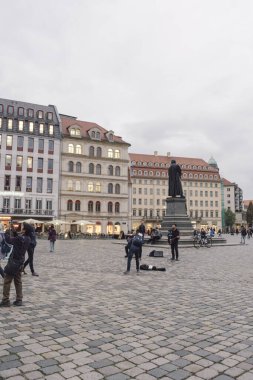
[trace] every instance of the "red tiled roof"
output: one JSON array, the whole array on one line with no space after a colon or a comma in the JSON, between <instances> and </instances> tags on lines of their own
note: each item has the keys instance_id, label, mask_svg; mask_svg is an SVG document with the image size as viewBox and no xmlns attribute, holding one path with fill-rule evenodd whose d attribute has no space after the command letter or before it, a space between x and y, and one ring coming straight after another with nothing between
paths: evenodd
<instances>
[{"instance_id":1,"label":"red tiled roof","mask_svg":"<svg viewBox=\"0 0 253 380\"><path fill-rule=\"evenodd\" d=\"M222 179L223 181L224 186L231 186L234 184L228 180L224 178Z\"/></svg>"},{"instance_id":2,"label":"red tiled roof","mask_svg":"<svg viewBox=\"0 0 253 380\"><path fill-rule=\"evenodd\" d=\"M71 126L75 126L73 125L80 127L81 135L82 137L87 138L89 137L88 132L90 129L95 128L99 129L101 133L102 137L101 141L108 141L105 135L109 131L97 124L92 122L82 121L77 119L73 117L68 116L60 115L60 117L62 125L62 131L64 135L69 135L68 128ZM124 143L130 145L123 140L122 137L114 135L114 142Z\"/></svg>"},{"instance_id":3,"label":"red tiled roof","mask_svg":"<svg viewBox=\"0 0 253 380\"><path fill-rule=\"evenodd\" d=\"M245 207L248 207L250 202L252 202L253 204L253 200L243 200L243 203Z\"/></svg>"}]
</instances>

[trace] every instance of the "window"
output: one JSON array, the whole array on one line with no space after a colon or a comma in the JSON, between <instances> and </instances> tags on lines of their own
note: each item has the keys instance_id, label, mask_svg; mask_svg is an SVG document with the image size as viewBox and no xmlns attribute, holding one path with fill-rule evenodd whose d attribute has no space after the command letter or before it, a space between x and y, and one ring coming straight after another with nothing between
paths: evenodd
<instances>
[{"instance_id":1,"label":"window","mask_svg":"<svg viewBox=\"0 0 253 380\"><path fill-rule=\"evenodd\" d=\"M210 207L213 207L213 201L210 201Z\"/></svg>"},{"instance_id":2,"label":"window","mask_svg":"<svg viewBox=\"0 0 253 380\"><path fill-rule=\"evenodd\" d=\"M113 158L113 151L110 147L110 149L108 149L108 158Z\"/></svg>"},{"instance_id":3,"label":"window","mask_svg":"<svg viewBox=\"0 0 253 380\"><path fill-rule=\"evenodd\" d=\"M113 185L114 184L110 183L108 185L108 193L111 194L113 193Z\"/></svg>"},{"instance_id":4,"label":"window","mask_svg":"<svg viewBox=\"0 0 253 380\"><path fill-rule=\"evenodd\" d=\"M142 194L142 188L138 188L138 194Z\"/></svg>"},{"instance_id":5,"label":"window","mask_svg":"<svg viewBox=\"0 0 253 380\"><path fill-rule=\"evenodd\" d=\"M82 163L78 162L76 164L76 171L77 173L81 173L81 164Z\"/></svg>"},{"instance_id":6,"label":"window","mask_svg":"<svg viewBox=\"0 0 253 380\"><path fill-rule=\"evenodd\" d=\"M17 198L15 199L14 200L14 204L15 212L20 212L21 210L20 211L21 207L21 198Z\"/></svg>"},{"instance_id":7,"label":"window","mask_svg":"<svg viewBox=\"0 0 253 380\"><path fill-rule=\"evenodd\" d=\"M76 145L76 154L82 154L82 152L81 145L77 144L79 145Z\"/></svg>"},{"instance_id":8,"label":"window","mask_svg":"<svg viewBox=\"0 0 253 380\"><path fill-rule=\"evenodd\" d=\"M73 172L74 170L74 165L73 161L69 161L68 164L68 172Z\"/></svg>"},{"instance_id":9,"label":"window","mask_svg":"<svg viewBox=\"0 0 253 380\"><path fill-rule=\"evenodd\" d=\"M109 165L108 170L108 175L112 175L111 176L113 175L113 166L111 165Z\"/></svg>"},{"instance_id":10,"label":"window","mask_svg":"<svg viewBox=\"0 0 253 380\"><path fill-rule=\"evenodd\" d=\"M43 158L38 158L38 165L37 166L38 170L43 171Z\"/></svg>"},{"instance_id":11,"label":"window","mask_svg":"<svg viewBox=\"0 0 253 380\"><path fill-rule=\"evenodd\" d=\"M215 207L218 207L218 201L215 201Z\"/></svg>"},{"instance_id":12,"label":"window","mask_svg":"<svg viewBox=\"0 0 253 380\"><path fill-rule=\"evenodd\" d=\"M54 133L54 126L50 124L49 127L49 135L53 135Z\"/></svg>"},{"instance_id":13,"label":"window","mask_svg":"<svg viewBox=\"0 0 253 380\"><path fill-rule=\"evenodd\" d=\"M0 104L0 113L3 113L3 104Z\"/></svg>"},{"instance_id":14,"label":"window","mask_svg":"<svg viewBox=\"0 0 253 380\"><path fill-rule=\"evenodd\" d=\"M121 185L117 184L115 186L115 192L116 194L120 194L120 186Z\"/></svg>"},{"instance_id":15,"label":"window","mask_svg":"<svg viewBox=\"0 0 253 380\"><path fill-rule=\"evenodd\" d=\"M136 205L136 198L133 198L133 205Z\"/></svg>"},{"instance_id":16,"label":"window","mask_svg":"<svg viewBox=\"0 0 253 380\"><path fill-rule=\"evenodd\" d=\"M9 105L7 108L7 113L11 115L14 113L14 107Z\"/></svg>"},{"instance_id":17,"label":"window","mask_svg":"<svg viewBox=\"0 0 253 380\"><path fill-rule=\"evenodd\" d=\"M28 170L32 171L33 167L33 157L27 157L27 170L30 171Z\"/></svg>"},{"instance_id":18,"label":"window","mask_svg":"<svg viewBox=\"0 0 253 380\"><path fill-rule=\"evenodd\" d=\"M94 174L94 165L95 164L91 163L89 165L89 174Z\"/></svg>"},{"instance_id":19,"label":"window","mask_svg":"<svg viewBox=\"0 0 253 380\"><path fill-rule=\"evenodd\" d=\"M29 122L29 132L32 133L33 133L34 129L34 123L33 122Z\"/></svg>"},{"instance_id":20,"label":"window","mask_svg":"<svg viewBox=\"0 0 253 380\"><path fill-rule=\"evenodd\" d=\"M209 217L209 213L207 209L205 212L205 217Z\"/></svg>"},{"instance_id":21,"label":"window","mask_svg":"<svg viewBox=\"0 0 253 380\"><path fill-rule=\"evenodd\" d=\"M76 191L81 191L81 182L80 181L76 181Z\"/></svg>"},{"instance_id":22,"label":"window","mask_svg":"<svg viewBox=\"0 0 253 380\"><path fill-rule=\"evenodd\" d=\"M88 212L93 212L93 201L89 201L88 204Z\"/></svg>"},{"instance_id":23,"label":"window","mask_svg":"<svg viewBox=\"0 0 253 380\"><path fill-rule=\"evenodd\" d=\"M120 204L121 203L117 202L115 204L115 213L120 213Z\"/></svg>"},{"instance_id":24,"label":"window","mask_svg":"<svg viewBox=\"0 0 253 380\"><path fill-rule=\"evenodd\" d=\"M215 217L218 218L219 217L219 213L216 209L215 213Z\"/></svg>"},{"instance_id":25,"label":"window","mask_svg":"<svg viewBox=\"0 0 253 380\"><path fill-rule=\"evenodd\" d=\"M6 142L6 147L7 149L11 149L12 148L13 136L9 135L7 135Z\"/></svg>"},{"instance_id":26,"label":"window","mask_svg":"<svg viewBox=\"0 0 253 380\"><path fill-rule=\"evenodd\" d=\"M215 191L215 197L218 197L218 191Z\"/></svg>"},{"instance_id":27,"label":"window","mask_svg":"<svg viewBox=\"0 0 253 380\"><path fill-rule=\"evenodd\" d=\"M9 175L5 175L5 177L4 190L9 191L10 191L11 181L11 176Z\"/></svg>"},{"instance_id":28,"label":"window","mask_svg":"<svg viewBox=\"0 0 253 380\"><path fill-rule=\"evenodd\" d=\"M101 210L101 205L100 201L97 201L95 206L96 210L96 212L100 212Z\"/></svg>"},{"instance_id":29,"label":"window","mask_svg":"<svg viewBox=\"0 0 253 380\"><path fill-rule=\"evenodd\" d=\"M47 119L49 120L53 120L53 113L52 112L48 112L47 115Z\"/></svg>"},{"instance_id":30,"label":"window","mask_svg":"<svg viewBox=\"0 0 253 380\"><path fill-rule=\"evenodd\" d=\"M37 212L41 212L42 210L42 200L40 199L36 199L36 210Z\"/></svg>"},{"instance_id":31,"label":"window","mask_svg":"<svg viewBox=\"0 0 253 380\"><path fill-rule=\"evenodd\" d=\"M19 120L18 123L18 129L19 131L23 131L24 127L24 121L23 120Z\"/></svg>"},{"instance_id":32,"label":"window","mask_svg":"<svg viewBox=\"0 0 253 380\"><path fill-rule=\"evenodd\" d=\"M73 181L72 180L68 180L67 185L67 190L69 191L73 191Z\"/></svg>"},{"instance_id":33,"label":"window","mask_svg":"<svg viewBox=\"0 0 253 380\"><path fill-rule=\"evenodd\" d=\"M28 141L28 151L31 152L34 150L34 138L30 138L29 136Z\"/></svg>"},{"instance_id":34,"label":"window","mask_svg":"<svg viewBox=\"0 0 253 380\"><path fill-rule=\"evenodd\" d=\"M43 191L43 179L40 177L38 177L37 180L37 193L42 193Z\"/></svg>"},{"instance_id":35,"label":"window","mask_svg":"<svg viewBox=\"0 0 253 380\"><path fill-rule=\"evenodd\" d=\"M30 212L32 208L32 200L31 199L27 199L26 197L25 202L25 206L26 212Z\"/></svg>"},{"instance_id":36,"label":"window","mask_svg":"<svg viewBox=\"0 0 253 380\"><path fill-rule=\"evenodd\" d=\"M46 210L50 212L48 213L51 214L52 208L52 200L46 200Z\"/></svg>"},{"instance_id":37,"label":"window","mask_svg":"<svg viewBox=\"0 0 253 380\"><path fill-rule=\"evenodd\" d=\"M95 138L95 131L92 131L91 134L91 138Z\"/></svg>"},{"instance_id":38,"label":"window","mask_svg":"<svg viewBox=\"0 0 253 380\"><path fill-rule=\"evenodd\" d=\"M108 202L108 213L112 213L113 211L113 203L112 202Z\"/></svg>"},{"instance_id":39,"label":"window","mask_svg":"<svg viewBox=\"0 0 253 380\"><path fill-rule=\"evenodd\" d=\"M6 155L5 158L5 166L11 168L12 156L13 155Z\"/></svg>"},{"instance_id":40,"label":"window","mask_svg":"<svg viewBox=\"0 0 253 380\"><path fill-rule=\"evenodd\" d=\"M114 157L116 158L120 158L120 152L117 148L114 153Z\"/></svg>"},{"instance_id":41,"label":"window","mask_svg":"<svg viewBox=\"0 0 253 380\"><path fill-rule=\"evenodd\" d=\"M96 192L101 192L101 185L98 181L96 184Z\"/></svg>"},{"instance_id":42,"label":"window","mask_svg":"<svg viewBox=\"0 0 253 380\"><path fill-rule=\"evenodd\" d=\"M94 153L95 149L94 151L94 146L90 146L89 149L89 155L90 157L94 157Z\"/></svg>"},{"instance_id":43,"label":"window","mask_svg":"<svg viewBox=\"0 0 253 380\"><path fill-rule=\"evenodd\" d=\"M96 173L97 175L101 175L101 166L102 165L98 164L96 166Z\"/></svg>"},{"instance_id":44,"label":"window","mask_svg":"<svg viewBox=\"0 0 253 380\"><path fill-rule=\"evenodd\" d=\"M205 197L208 197L208 191L205 191Z\"/></svg>"},{"instance_id":45,"label":"window","mask_svg":"<svg viewBox=\"0 0 253 380\"><path fill-rule=\"evenodd\" d=\"M205 201L205 206L208 207L208 201Z\"/></svg>"},{"instance_id":46,"label":"window","mask_svg":"<svg viewBox=\"0 0 253 380\"><path fill-rule=\"evenodd\" d=\"M100 132L96 132L96 139L99 139L100 141Z\"/></svg>"},{"instance_id":47,"label":"window","mask_svg":"<svg viewBox=\"0 0 253 380\"><path fill-rule=\"evenodd\" d=\"M2 118L0 118L0 128L2 128Z\"/></svg>"},{"instance_id":48,"label":"window","mask_svg":"<svg viewBox=\"0 0 253 380\"><path fill-rule=\"evenodd\" d=\"M47 193L52 193L53 191L53 180L50 178L48 178L47 181Z\"/></svg>"},{"instance_id":49,"label":"window","mask_svg":"<svg viewBox=\"0 0 253 380\"><path fill-rule=\"evenodd\" d=\"M44 124L40 123L42 124L39 124L39 134L44 134Z\"/></svg>"},{"instance_id":50,"label":"window","mask_svg":"<svg viewBox=\"0 0 253 380\"><path fill-rule=\"evenodd\" d=\"M12 119L8 119L8 123L7 127L8 125L8 130L12 130L13 128L13 120Z\"/></svg>"},{"instance_id":51,"label":"window","mask_svg":"<svg viewBox=\"0 0 253 380\"><path fill-rule=\"evenodd\" d=\"M48 159L48 171L52 172L53 170L53 164L54 160L52 159Z\"/></svg>"},{"instance_id":52,"label":"window","mask_svg":"<svg viewBox=\"0 0 253 380\"><path fill-rule=\"evenodd\" d=\"M200 206L203 207L203 201L201 199L200 204Z\"/></svg>"},{"instance_id":53,"label":"window","mask_svg":"<svg viewBox=\"0 0 253 380\"><path fill-rule=\"evenodd\" d=\"M210 211L210 217L213 218L213 211Z\"/></svg>"},{"instance_id":54,"label":"window","mask_svg":"<svg viewBox=\"0 0 253 380\"><path fill-rule=\"evenodd\" d=\"M33 119L34 115L34 110L32 109L28 109L27 112L28 117L32 117Z\"/></svg>"},{"instance_id":55,"label":"window","mask_svg":"<svg viewBox=\"0 0 253 380\"><path fill-rule=\"evenodd\" d=\"M81 133L80 134L80 129L76 128L72 128L70 131L70 135L72 136L76 136L80 137Z\"/></svg>"},{"instance_id":56,"label":"window","mask_svg":"<svg viewBox=\"0 0 253 380\"><path fill-rule=\"evenodd\" d=\"M41 153L45 152L44 151L44 139L39 139L38 142L38 151Z\"/></svg>"},{"instance_id":57,"label":"window","mask_svg":"<svg viewBox=\"0 0 253 380\"><path fill-rule=\"evenodd\" d=\"M102 151L101 147L97 147L97 151L96 154L98 158L101 158L102 156Z\"/></svg>"},{"instance_id":58,"label":"window","mask_svg":"<svg viewBox=\"0 0 253 380\"><path fill-rule=\"evenodd\" d=\"M15 191L21 191L22 179L22 177L20 176L16 176L15 187Z\"/></svg>"},{"instance_id":59,"label":"window","mask_svg":"<svg viewBox=\"0 0 253 380\"><path fill-rule=\"evenodd\" d=\"M27 177L26 180L26 191L28 192L32 192L32 177Z\"/></svg>"},{"instance_id":60,"label":"window","mask_svg":"<svg viewBox=\"0 0 253 380\"><path fill-rule=\"evenodd\" d=\"M210 197L213 197L213 191L210 191Z\"/></svg>"},{"instance_id":61,"label":"window","mask_svg":"<svg viewBox=\"0 0 253 380\"><path fill-rule=\"evenodd\" d=\"M48 152L50 153L54 152L54 141L53 140L49 140L48 143Z\"/></svg>"},{"instance_id":62,"label":"window","mask_svg":"<svg viewBox=\"0 0 253 380\"><path fill-rule=\"evenodd\" d=\"M94 187L93 182L89 182L88 185L88 192L93 192L94 191Z\"/></svg>"},{"instance_id":63,"label":"window","mask_svg":"<svg viewBox=\"0 0 253 380\"><path fill-rule=\"evenodd\" d=\"M10 210L10 198L3 198L3 206L4 210L3 211L8 213Z\"/></svg>"},{"instance_id":64,"label":"window","mask_svg":"<svg viewBox=\"0 0 253 380\"><path fill-rule=\"evenodd\" d=\"M157 188L156 190L156 194L159 195L160 195L160 188Z\"/></svg>"},{"instance_id":65,"label":"window","mask_svg":"<svg viewBox=\"0 0 253 380\"><path fill-rule=\"evenodd\" d=\"M72 144L68 144L68 153L74 153L74 145Z\"/></svg>"},{"instance_id":66,"label":"window","mask_svg":"<svg viewBox=\"0 0 253 380\"><path fill-rule=\"evenodd\" d=\"M75 203L75 211L80 211L81 209L81 204L80 200L76 200Z\"/></svg>"},{"instance_id":67,"label":"window","mask_svg":"<svg viewBox=\"0 0 253 380\"><path fill-rule=\"evenodd\" d=\"M67 203L67 211L72 211L73 209L73 201L72 200L68 200Z\"/></svg>"},{"instance_id":68,"label":"window","mask_svg":"<svg viewBox=\"0 0 253 380\"><path fill-rule=\"evenodd\" d=\"M120 176L120 168L121 167L117 166L115 168L115 174L116 176Z\"/></svg>"},{"instance_id":69,"label":"window","mask_svg":"<svg viewBox=\"0 0 253 380\"><path fill-rule=\"evenodd\" d=\"M17 156L16 163L17 170L18 169L22 169L23 160L23 156Z\"/></svg>"},{"instance_id":70,"label":"window","mask_svg":"<svg viewBox=\"0 0 253 380\"><path fill-rule=\"evenodd\" d=\"M37 114L38 118L41 119L43 118L43 111L39 110Z\"/></svg>"}]
</instances>

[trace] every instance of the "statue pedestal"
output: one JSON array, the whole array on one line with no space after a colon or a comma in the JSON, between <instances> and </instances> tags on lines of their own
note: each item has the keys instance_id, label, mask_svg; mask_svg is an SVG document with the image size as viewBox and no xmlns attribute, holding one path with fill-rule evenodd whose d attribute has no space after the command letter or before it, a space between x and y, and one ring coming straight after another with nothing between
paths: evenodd
<instances>
[{"instance_id":1,"label":"statue pedestal","mask_svg":"<svg viewBox=\"0 0 253 380\"><path fill-rule=\"evenodd\" d=\"M163 236L167 236L168 229L171 229L172 224L176 224L181 236L191 236L192 239L193 229L192 224L188 215L187 216L186 202L186 198L168 197L166 200L166 214L161 224L161 229Z\"/></svg>"}]
</instances>

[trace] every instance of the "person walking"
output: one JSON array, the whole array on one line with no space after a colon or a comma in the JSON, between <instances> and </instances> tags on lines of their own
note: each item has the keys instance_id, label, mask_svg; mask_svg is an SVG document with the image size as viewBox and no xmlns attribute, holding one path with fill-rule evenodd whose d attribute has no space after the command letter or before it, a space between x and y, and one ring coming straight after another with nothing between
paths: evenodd
<instances>
[{"instance_id":1,"label":"person walking","mask_svg":"<svg viewBox=\"0 0 253 380\"><path fill-rule=\"evenodd\" d=\"M245 244L245 240L247 233L247 232L246 228L242 225L241 230L241 239L240 243L243 244Z\"/></svg>"},{"instance_id":2,"label":"person walking","mask_svg":"<svg viewBox=\"0 0 253 380\"><path fill-rule=\"evenodd\" d=\"M37 272L35 272L33 264L34 251L37 244L36 237L35 228L31 225L28 224L29 227L31 232L29 236L30 236L31 241L29 246L27 250L28 255L28 259L25 261L23 269L23 274L27 274L25 271L26 266L29 264L30 269L33 276L39 276ZM24 223L24 225L27 225L27 223Z\"/></svg>"},{"instance_id":3,"label":"person walking","mask_svg":"<svg viewBox=\"0 0 253 380\"><path fill-rule=\"evenodd\" d=\"M129 246L128 256L127 265L127 270L123 273L126 274L130 274L131 262L133 255L135 255L136 265L136 269L138 274L140 271L139 262L142 246L143 245L142 234L138 232L137 232L129 242L128 244Z\"/></svg>"},{"instance_id":4,"label":"person walking","mask_svg":"<svg viewBox=\"0 0 253 380\"><path fill-rule=\"evenodd\" d=\"M171 252L172 256L171 259L173 262L176 258L176 261L180 261L179 260L178 243L180 238L180 233L178 229L176 224L174 224L173 223L172 228L168 235L168 241L171 247Z\"/></svg>"},{"instance_id":5,"label":"person walking","mask_svg":"<svg viewBox=\"0 0 253 380\"><path fill-rule=\"evenodd\" d=\"M50 252L54 252L54 247L56 239L56 231L54 227L54 225L51 225L48 232L48 239L50 242Z\"/></svg>"},{"instance_id":6,"label":"person walking","mask_svg":"<svg viewBox=\"0 0 253 380\"><path fill-rule=\"evenodd\" d=\"M5 233L5 241L9 244L13 244L13 249L6 266L4 269L5 274L4 278L3 289L3 297L1 302L0 307L10 307L10 289L12 281L14 280L14 282L16 293L16 299L13 303L14 306L22 306L23 293L22 290L22 278L21 273L24 261L25 261L25 254L29 246L31 241L30 236L31 231L28 224L24 227L23 225L22 234L18 235L14 228L12 228Z\"/></svg>"}]
</instances>

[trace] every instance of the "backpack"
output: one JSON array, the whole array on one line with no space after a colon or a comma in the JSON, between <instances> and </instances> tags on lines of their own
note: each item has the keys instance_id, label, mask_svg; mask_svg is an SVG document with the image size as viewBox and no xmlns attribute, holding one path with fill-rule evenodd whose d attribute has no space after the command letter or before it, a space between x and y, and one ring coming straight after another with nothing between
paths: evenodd
<instances>
[{"instance_id":1,"label":"backpack","mask_svg":"<svg viewBox=\"0 0 253 380\"><path fill-rule=\"evenodd\" d=\"M141 247L143 243L142 237L137 235L135 235L132 240L132 245L136 247Z\"/></svg>"}]
</instances>

